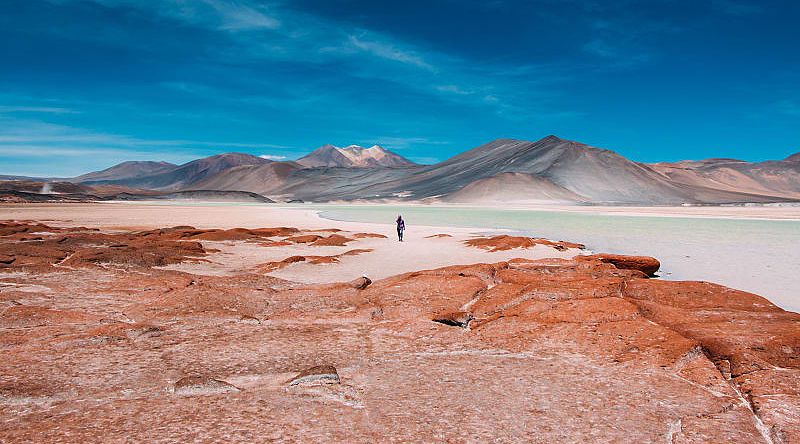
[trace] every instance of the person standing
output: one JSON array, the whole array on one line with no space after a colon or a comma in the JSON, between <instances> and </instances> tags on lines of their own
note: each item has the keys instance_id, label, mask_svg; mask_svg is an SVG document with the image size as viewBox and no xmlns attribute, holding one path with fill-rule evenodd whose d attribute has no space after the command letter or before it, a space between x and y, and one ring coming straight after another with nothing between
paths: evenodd
<instances>
[{"instance_id":1,"label":"person standing","mask_svg":"<svg viewBox=\"0 0 800 444\"><path fill-rule=\"evenodd\" d=\"M398 238L399 242L403 242L403 235L405 227L404 221L401 215L398 215L396 221Z\"/></svg>"}]
</instances>

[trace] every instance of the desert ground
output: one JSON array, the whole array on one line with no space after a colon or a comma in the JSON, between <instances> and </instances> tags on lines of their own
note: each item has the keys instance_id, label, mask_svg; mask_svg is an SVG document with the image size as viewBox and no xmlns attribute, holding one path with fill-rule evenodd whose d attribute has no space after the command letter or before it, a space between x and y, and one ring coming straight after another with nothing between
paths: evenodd
<instances>
[{"instance_id":1,"label":"desert ground","mask_svg":"<svg viewBox=\"0 0 800 444\"><path fill-rule=\"evenodd\" d=\"M399 244L391 225L329 221L303 209L249 207L98 204L0 206L0 421L0 442L309 442L737 442L787 443L800 441L800 314L784 311L760 296L705 282L672 282L651 278L660 265L654 258L589 253L574 242L477 233L473 229L414 226ZM724 208L733 217L763 217L763 209ZM794 215L795 207L769 213ZM711 209L678 209L707 214Z\"/></svg>"}]
</instances>

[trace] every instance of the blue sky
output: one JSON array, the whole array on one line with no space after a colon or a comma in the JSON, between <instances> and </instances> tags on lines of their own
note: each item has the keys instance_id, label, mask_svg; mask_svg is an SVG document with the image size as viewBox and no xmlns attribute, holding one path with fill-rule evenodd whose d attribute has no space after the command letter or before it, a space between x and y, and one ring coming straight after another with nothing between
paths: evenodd
<instances>
[{"instance_id":1,"label":"blue sky","mask_svg":"<svg viewBox=\"0 0 800 444\"><path fill-rule=\"evenodd\" d=\"M380 144L418 162L432 163L496 138L507 137L534 140L550 134L614 150L634 160L649 161L727 157L755 160L783 158L800 149L800 3L793 1L705 0L597 0L479 1L436 0L392 2L369 1L145 0L6 0L0 3L0 174L67 176L103 168L124 160L162 160L181 162L230 150L291 160L323 144Z\"/></svg>"}]
</instances>

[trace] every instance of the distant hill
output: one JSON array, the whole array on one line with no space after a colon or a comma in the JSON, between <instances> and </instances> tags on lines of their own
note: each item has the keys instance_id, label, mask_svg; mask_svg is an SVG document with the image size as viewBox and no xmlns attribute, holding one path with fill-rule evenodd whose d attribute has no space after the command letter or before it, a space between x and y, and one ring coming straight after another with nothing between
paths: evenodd
<instances>
[{"instance_id":1,"label":"distant hill","mask_svg":"<svg viewBox=\"0 0 800 444\"><path fill-rule=\"evenodd\" d=\"M238 153L227 153L208 157L189 162L182 165L164 165L149 173L139 174L141 170L138 165L129 165L121 164L101 172L88 174L75 179L79 182L91 184L114 184L140 188L169 191L185 189L206 178L233 167L245 165L258 165L271 163L272 161L248 154ZM128 174L136 174L132 176L115 177L107 171L116 169ZM94 177L105 177L104 179L90 179ZM90 176L89 180L79 178ZM148 169L154 166L149 164Z\"/></svg>"},{"instance_id":2,"label":"distant hill","mask_svg":"<svg viewBox=\"0 0 800 444\"><path fill-rule=\"evenodd\" d=\"M125 192L148 194L148 190L133 189L133 188L116 185L94 185L82 184L66 181L21 180L0 180L0 190L49 195L68 195L72 194L79 195L107 196Z\"/></svg>"},{"instance_id":3,"label":"distant hill","mask_svg":"<svg viewBox=\"0 0 800 444\"><path fill-rule=\"evenodd\" d=\"M709 159L698 161L685 161L670 163L659 163L648 165L653 169L671 181L692 186L702 187L724 191L800 199L800 152L782 161L749 162L733 159Z\"/></svg>"},{"instance_id":4,"label":"distant hill","mask_svg":"<svg viewBox=\"0 0 800 444\"><path fill-rule=\"evenodd\" d=\"M71 191L98 194L100 184L106 186L102 194L108 195L116 186L144 189L163 194L181 191L223 191L253 193L279 200L328 201L381 200L415 200L480 203L552 203L650 205L757 203L800 201L800 153L776 161L750 162L733 159L717 159L647 164L632 161L614 152L551 136L535 141L498 139L467 151L434 165L418 165L377 146L366 148L355 146L340 148L327 144L297 161L275 162L247 154L231 153L213 156L178 165L161 162L127 162L99 172L87 174L71 180L80 186L91 185L91 190L76 189ZM35 192L34 188L26 188L23 192Z\"/></svg>"},{"instance_id":5,"label":"distant hill","mask_svg":"<svg viewBox=\"0 0 800 444\"><path fill-rule=\"evenodd\" d=\"M377 145L367 148L356 145L351 145L345 148L341 148L328 144L320 147L309 154L297 160L297 163L306 167L334 167L357 168L384 167L401 167L414 166L414 163L400 156Z\"/></svg>"},{"instance_id":6,"label":"distant hill","mask_svg":"<svg viewBox=\"0 0 800 444\"><path fill-rule=\"evenodd\" d=\"M199 190L193 190L189 191L180 191L171 193L159 194L140 194L122 193L112 196L107 196L104 200L148 201L153 200L184 201L225 202L275 203L274 201L256 193L239 191Z\"/></svg>"},{"instance_id":7,"label":"distant hill","mask_svg":"<svg viewBox=\"0 0 800 444\"><path fill-rule=\"evenodd\" d=\"M84 174L73 179L74 182L89 182L112 181L134 179L168 171L179 167L171 163L159 161L127 161L101 171Z\"/></svg>"}]
</instances>

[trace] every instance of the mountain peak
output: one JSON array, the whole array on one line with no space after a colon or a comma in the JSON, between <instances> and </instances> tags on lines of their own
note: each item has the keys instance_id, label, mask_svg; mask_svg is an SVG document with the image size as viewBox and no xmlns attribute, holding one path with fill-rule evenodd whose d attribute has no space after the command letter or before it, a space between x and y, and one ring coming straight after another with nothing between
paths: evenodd
<instances>
[{"instance_id":1,"label":"mountain peak","mask_svg":"<svg viewBox=\"0 0 800 444\"><path fill-rule=\"evenodd\" d=\"M302 165L308 167L334 167L357 168L380 167L399 167L415 165L415 164L400 156L377 145L367 148L354 144L341 148L330 144L326 144L315 150L311 153L297 160L297 162Z\"/></svg>"},{"instance_id":2,"label":"mountain peak","mask_svg":"<svg viewBox=\"0 0 800 444\"><path fill-rule=\"evenodd\" d=\"M353 144L343 148L339 148L332 145L330 145L331 147L342 150L359 151L387 151L379 145L372 145L369 149L359 145Z\"/></svg>"},{"instance_id":3,"label":"mountain peak","mask_svg":"<svg viewBox=\"0 0 800 444\"><path fill-rule=\"evenodd\" d=\"M564 142L567 141L556 136L551 134L539 140L539 142Z\"/></svg>"}]
</instances>

